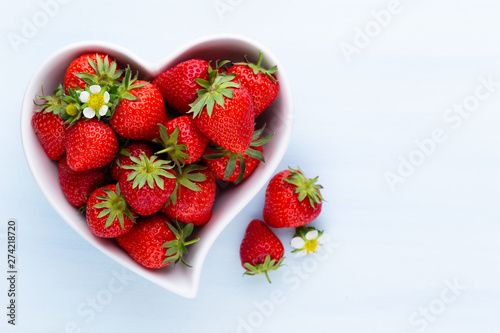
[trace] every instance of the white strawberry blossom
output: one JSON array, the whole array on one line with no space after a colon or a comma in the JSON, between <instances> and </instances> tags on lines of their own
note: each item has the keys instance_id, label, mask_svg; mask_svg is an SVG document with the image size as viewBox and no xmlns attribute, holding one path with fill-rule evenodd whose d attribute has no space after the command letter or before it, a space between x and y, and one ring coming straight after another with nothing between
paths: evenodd
<instances>
[{"instance_id":1,"label":"white strawberry blossom","mask_svg":"<svg viewBox=\"0 0 500 333\"><path fill-rule=\"evenodd\" d=\"M84 105L83 113L86 118L93 118L97 114L100 116L105 116L109 108L108 104L110 100L110 94L106 91L102 89L99 85L91 85L88 89L81 92L79 96L80 101L85 104Z\"/></svg>"},{"instance_id":2,"label":"white strawberry blossom","mask_svg":"<svg viewBox=\"0 0 500 333\"><path fill-rule=\"evenodd\" d=\"M290 244L294 248L295 256L297 257L301 257L307 254L311 253L315 253L321 250L321 245L327 242L327 235L320 233L315 229L313 229L302 235L304 236L297 236L292 239Z\"/></svg>"}]
</instances>

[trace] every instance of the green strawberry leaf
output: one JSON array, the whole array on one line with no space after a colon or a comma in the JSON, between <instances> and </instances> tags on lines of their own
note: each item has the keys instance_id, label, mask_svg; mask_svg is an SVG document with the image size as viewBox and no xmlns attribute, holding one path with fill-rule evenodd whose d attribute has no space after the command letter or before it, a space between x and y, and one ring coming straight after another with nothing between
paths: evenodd
<instances>
[{"instance_id":1,"label":"green strawberry leaf","mask_svg":"<svg viewBox=\"0 0 500 333\"><path fill-rule=\"evenodd\" d=\"M125 169L134 170L127 176L127 181L133 181L132 188L141 188L147 184L151 189L157 186L162 189L164 189L164 181L160 176L167 178L176 178L173 174L167 171L173 168L173 166L169 164L169 161L162 160L153 155L151 158L148 158L144 152L139 158L130 156L131 161L135 164L122 166Z\"/></svg>"},{"instance_id":2,"label":"green strawberry leaf","mask_svg":"<svg viewBox=\"0 0 500 333\"><path fill-rule=\"evenodd\" d=\"M191 109L187 113L193 113L193 117L199 116L205 108L209 116L212 116L213 109L216 103L222 108L224 108L225 98L233 98L234 94L232 90L234 88L239 88L241 84L232 81L237 75L233 73L228 74L226 73L218 73L218 69L228 62L223 60L214 70L209 64L209 80L195 79L195 82L202 88L197 91L197 98L194 102L190 104Z\"/></svg>"},{"instance_id":3,"label":"green strawberry leaf","mask_svg":"<svg viewBox=\"0 0 500 333\"><path fill-rule=\"evenodd\" d=\"M270 254L267 254L263 263L261 264L253 265L247 262L242 265L248 270L243 274L246 275L252 276L260 274L265 274L266 277L269 283L271 283L268 273L277 270L280 266L281 268L284 257L281 258L277 261L271 258Z\"/></svg>"},{"instance_id":4,"label":"green strawberry leaf","mask_svg":"<svg viewBox=\"0 0 500 333\"><path fill-rule=\"evenodd\" d=\"M188 267L192 267L183 259L183 254L187 253L187 246L199 241L199 238L194 239L186 242L186 238L190 236L194 228L192 223L188 224L182 229L176 220L174 225L167 223L167 224L170 229L174 234L176 238L175 240L169 241L163 244L162 247L167 248L165 253L166 257L163 263L169 263L174 262L174 264L181 262Z\"/></svg>"},{"instance_id":5,"label":"green strawberry leaf","mask_svg":"<svg viewBox=\"0 0 500 333\"><path fill-rule=\"evenodd\" d=\"M128 217L131 221L135 223L135 217L132 213L129 206L124 198L121 194L118 184L116 186L116 193L110 189L104 188L105 195L101 196L95 196L100 202L94 205L93 208L98 209L102 209L99 213L97 217L102 218L108 215L105 225L105 229L112 225L115 219L118 218L118 221L122 229L125 229L124 222L124 215Z\"/></svg>"},{"instance_id":6,"label":"green strawberry leaf","mask_svg":"<svg viewBox=\"0 0 500 333\"><path fill-rule=\"evenodd\" d=\"M252 63L248 61L248 60L245 55L245 60L246 62L235 63L235 65L241 65L246 66L252 69L254 75L259 75L257 74L262 73L269 77L273 82L277 82L277 81L272 74L276 73L277 69L277 66L274 66L269 69L266 69L261 66L262 61L263 57L262 51L260 51L258 60L257 64Z\"/></svg>"},{"instance_id":7,"label":"green strawberry leaf","mask_svg":"<svg viewBox=\"0 0 500 333\"><path fill-rule=\"evenodd\" d=\"M307 179L300 168L297 168L296 170L289 167L290 175L284 178L284 181L291 184L295 186L294 192L299 195L298 196L299 201L303 201L307 197L311 206L311 207L315 208L315 204L319 204L324 200L320 192L323 187L319 184L315 184L318 178L318 176L312 179Z\"/></svg>"}]
</instances>

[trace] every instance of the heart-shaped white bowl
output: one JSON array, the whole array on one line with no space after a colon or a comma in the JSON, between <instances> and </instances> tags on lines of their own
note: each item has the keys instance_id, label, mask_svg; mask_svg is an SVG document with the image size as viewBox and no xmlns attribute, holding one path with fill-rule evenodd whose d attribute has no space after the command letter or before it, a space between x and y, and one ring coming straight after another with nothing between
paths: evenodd
<instances>
[{"instance_id":1,"label":"heart-shaped white bowl","mask_svg":"<svg viewBox=\"0 0 500 333\"><path fill-rule=\"evenodd\" d=\"M157 63L148 63L130 51L119 46L104 42L96 41L81 42L67 46L57 51L44 62L36 72L28 85L22 106L21 133L24 150L31 172L46 198L62 218L78 233L97 248L124 266L164 288L185 297L194 298L197 293L203 263L210 248L221 232L250 201L267 182L279 164L285 152L290 139L293 115L293 104L291 91L284 68L269 49L257 42L244 37L232 35L215 35L196 40L184 46ZM50 93L63 79L65 71L70 62L83 53L100 52L108 54L114 58L123 69L128 63L134 71L138 71L141 79L151 80L166 70L185 60L198 58L215 61L220 60L242 61L245 55L251 61L256 62L260 50L264 53L263 66L278 65L277 75L280 85L280 91L276 101L259 117L258 124L266 123L269 132L274 132L274 137L264 148L265 163L261 163L250 177L237 186L229 186L221 190L216 199L211 220L203 227L196 229L194 237L199 237L200 241L190 247L186 260L194 267L190 268L180 265L171 265L159 270L146 269L135 262L114 240L98 238L92 235L87 226L84 216L66 200L59 185L57 165L46 156L31 126L31 119L35 108L33 102L36 94L40 94L42 85L46 93Z\"/></svg>"}]
</instances>

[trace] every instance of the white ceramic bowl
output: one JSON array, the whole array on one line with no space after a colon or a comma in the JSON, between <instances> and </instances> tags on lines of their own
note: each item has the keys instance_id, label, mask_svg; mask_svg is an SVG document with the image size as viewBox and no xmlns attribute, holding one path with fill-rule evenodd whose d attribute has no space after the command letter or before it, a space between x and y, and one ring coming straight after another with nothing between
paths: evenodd
<instances>
[{"instance_id":1,"label":"white ceramic bowl","mask_svg":"<svg viewBox=\"0 0 500 333\"><path fill-rule=\"evenodd\" d=\"M36 72L28 85L22 107L21 124L22 140L25 153L31 172L46 198L63 219L67 223L88 242L124 266L164 288L185 297L194 298L197 293L203 263L211 246L222 231L249 202L267 182L273 174L284 154L290 139L293 115L293 105L291 92L284 68L268 48L257 42L244 37L232 35L217 35L206 37L193 41L167 56L163 54L158 56L163 59L156 63L147 63L132 52L119 46L99 41L81 42L67 46L57 51L44 62ZM122 68L127 64L144 79L151 80L164 71L180 62L193 58L200 58L208 60L221 60L242 61L245 54L251 61L256 61L260 50L264 53L263 65L278 65L277 77L280 83L280 91L276 101L259 117L258 122L267 124L267 128L275 133L274 137L264 148L266 163L261 163L249 178L237 186L230 186L222 190L216 199L213 211L213 216L209 223L196 231L195 237L199 237L200 241L190 246L186 259L194 268L188 268L181 264L175 266L171 265L159 270L152 270L144 268L131 259L126 252L121 249L114 240L98 238L92 235L87 226L84 216L65 199L58 182L57 165L46 156L31 127L31 120L34 109L33 100L36 94L40 94L43 85L45 93L50 93L63 79L65 70L72 60L86 52L104 52L114 57Z\"/></svg>"}]
</instances>

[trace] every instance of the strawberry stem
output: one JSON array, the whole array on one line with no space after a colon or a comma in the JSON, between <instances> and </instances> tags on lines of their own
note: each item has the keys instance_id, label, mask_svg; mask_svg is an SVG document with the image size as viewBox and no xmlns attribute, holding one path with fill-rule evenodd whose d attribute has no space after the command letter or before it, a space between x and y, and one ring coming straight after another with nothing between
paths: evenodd
<instances>
[{"instance_id":1,"label":"strawberry stem","mask_svg":"<svg viewBox=\"0 0 500 333\"><path fill-rule=\"evenodd\" d=\"M168 147L164 149L157 152L156 153L156 154L160 154L167 153L171 151L175 150L175 147L171 146L169 147Z\"/></svg>"},{"instance_id":2,"label":"strawberry stem","mask_svg":"<svg viewBox=\"0 0 500 333\"><path fill-rule=\"evenodd\" d=\"M190 241L186 242L184 242L185 247L186 246L187 246L195 243L199 241L201 239L197 238Z\"/></svg>"}]
</instances>

